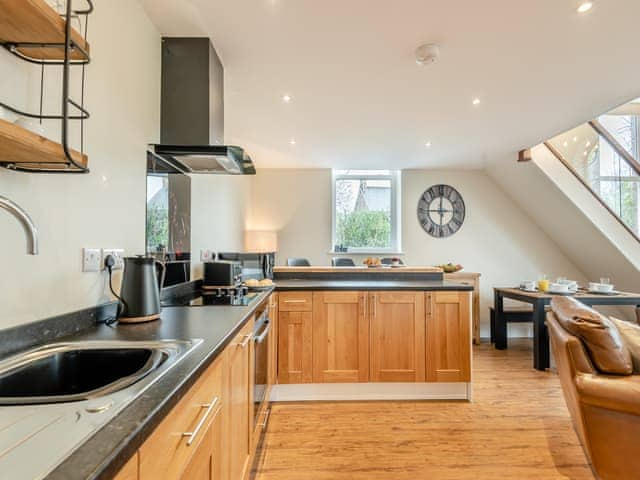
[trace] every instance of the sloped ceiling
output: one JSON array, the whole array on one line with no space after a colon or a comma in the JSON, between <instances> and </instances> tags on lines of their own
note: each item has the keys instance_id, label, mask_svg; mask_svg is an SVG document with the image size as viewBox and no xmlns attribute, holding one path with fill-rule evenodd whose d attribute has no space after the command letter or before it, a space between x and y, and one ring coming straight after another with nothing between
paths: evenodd
<instances>
[{"instance_id":1,"label":"sloped ceiling","mask_svg":"<svg viewBox=\"0 0 640 480\"><path fill-rule=\"evenodd\" d=\"M591 12L577 14L578 0L323 0L140 0L163 35L210 36L226 68L226 141L246 147L259 167L431 168L438 167L477 168L498 158L512 158L517 150L528 147L640 95L640 64L637 60L639 3L635 0L596 0ZM441 47L441 58L433 65L421 68L414 63L414 49L423 42L437 42ZM282 95L290 94L294 101L285 105ZM473 98L480 98L480 105L472 106Z\"/></svg>"}]
</instances>

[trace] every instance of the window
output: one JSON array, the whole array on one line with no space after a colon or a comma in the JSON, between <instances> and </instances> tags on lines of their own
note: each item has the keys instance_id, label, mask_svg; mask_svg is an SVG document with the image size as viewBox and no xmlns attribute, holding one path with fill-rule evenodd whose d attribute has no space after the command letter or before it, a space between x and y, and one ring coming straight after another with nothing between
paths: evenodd
<instances>
[{"instance_id":1,"label":"window","mask_svg":"<svg viewBox=\"0 0 640 480\"><path fill-rule=\"evenodd\" d=\"M640 232L640 178L623 157L606 141L600 141L597 155L593 155L592 164L592 173L594 189L624 222L636 233ZM615 115L600 116L599 121L623 148L636 160L640 158L640 124L638 116L621 114Z\"/></svg>"},{"instance_id":2,"label":"window","mask_svg":"<svg viewBox=\"0 0 640 480\"><path fill-rule=\"evenodd\" d=\"M333 217L332 222L333 252L348 251L358 253L395 253L400 251L400 172L388 170L333 170Z\"/></svg>"},{"instance_id":3,"label":"window","mask_svg":"<svg viewBox=\"0 0 640 480\"><path fill-rule=\"evenodd\" d=\"M169 242L169 218L168 199L169 195L168 178L168 174L147 175L147 207L146 228L147 252L160 252L167 249Z\"/></svg>"}]
</instances>

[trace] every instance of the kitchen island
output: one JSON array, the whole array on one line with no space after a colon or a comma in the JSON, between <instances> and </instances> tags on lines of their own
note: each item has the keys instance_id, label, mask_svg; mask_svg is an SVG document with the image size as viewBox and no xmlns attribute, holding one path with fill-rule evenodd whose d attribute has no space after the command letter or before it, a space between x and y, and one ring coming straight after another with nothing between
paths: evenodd
<instances>
[{"instance_id":1,"label":"kitchen island","mask_svg":"<svg viewBox=\"0 0 640 480\"><path fill-rule=\"evenodd\" d=\"M275 267L274 272L277 293L278 383L271 392L273 401L328 400L471 399L471 285L445 281L442 269L431 267L373 268L361 267Z\"/></svg>"}]
</instances>

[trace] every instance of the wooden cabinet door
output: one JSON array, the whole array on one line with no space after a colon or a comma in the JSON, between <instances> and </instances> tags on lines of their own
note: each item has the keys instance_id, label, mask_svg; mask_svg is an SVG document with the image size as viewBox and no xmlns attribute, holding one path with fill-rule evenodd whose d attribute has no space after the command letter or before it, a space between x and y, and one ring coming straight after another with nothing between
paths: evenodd
<instances>
[{"instance_id":1,"label":"wooden cabinet door","mask_svg":"<svg viewBox=\"0 0 640 480\"><path fill-rule=\"evenodd\" d=\"M139 450L139 479L144 480L155 480L159 478L170 480L193 478L210 478L203 475L212 472L211 461L214 456L213 443L211 435L213 423L220 417L220 422L224 409L224 381L226 368L226 357L223 353L202 375L164 419ZM186 474L191 473L191 477Z\"/></svg>"},{"instance_id":2,"label":"wooden cabinet door","mask_svg":"<svg viewBox=\"0 0 640 480\"><path fill-rule=\"evenodd\" d=\"M431 382L471 382L471 292L435 292L426 294L426 381Z\"/></svg>"},{"instance_id":3,"label":"wooden cabinet door","mask_svg":"<svg viewBox=\"0 0 640 480\"><path fill-rule=\"evenodd\" d=\"M278 384L299 384L312 382L312 311L291 311L282 309L282 295L280 295L278 318Z\"/></svg>"},{"instance_id":4,"label":"wooden cabinet door","mask_svg":"<svg viewBox=\"0 0 640 480\"><path fill-rule=\"evenodd\" d=\"M184 468L180 480L214 480L213 466L214 456L213 448L212 423L203 434L203 438L196 448L192 456Z\"/></svg>"},{"instance_id":5,"label":"wooden cabinet door","mask_svg":"<svg viewBox=\"0 0 640 480\"><path fill-rule=\"evenodd\" d=\"M391 291L383 292L369 292L370 334L371 339L370 360L370 376L372 382L425 382L425 315L424 304L425 296L424 292Z\"/></svg>"},{"instance_id":6,"label":"wooden cabinet door","mask_svg":"<svg viewBox=\"0 0 640 480\"><path fill-rule=\"evenodd\" d=\"M254 321L250 320L229 346L229 433L227 451L230 459L229 476L230 480L240 480L245 478L248 468L250 454L252 425L250 420L253 410L252 356L253 343L252 336Z\"/></svg>"},{"instance_id":7,"label":"wooden cabinet door","mask_svg":"<svg viewBox=\"0 0 640 480\"><path fill-rule=\"evenodd\" d=\"M313 383L360 382L369 382L369 320L367 316L367 293L355 291L341 291L339 292L314 292L313 297L313 347L312 351L313 361Z\"/></svg>"}]
</instances>

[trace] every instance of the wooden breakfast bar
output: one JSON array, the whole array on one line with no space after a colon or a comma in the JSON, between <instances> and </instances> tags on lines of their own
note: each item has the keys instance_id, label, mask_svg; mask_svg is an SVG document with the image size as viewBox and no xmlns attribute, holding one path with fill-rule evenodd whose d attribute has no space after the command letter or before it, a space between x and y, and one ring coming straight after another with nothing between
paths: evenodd
<instances>
[{"instance_id":1,"label":"wooden breakfast bar","mask_svg":"<svg viewBox=\"0 0 640 480\"><path fill-rule=\"evenodd\" d=\"M550 356L548 332L545 322L545 311L555 294L540 292L528 292L518 288L494 288L495 324L495 349L507 349L507 325L505 319L504 299L506 298L530 304L533 306L534 357L533 363L534 369L541 370L549 369L550 361ZM570 295L588 306L631 306L640 307L640 294L633 293L619 292L612 294L599 294L580 290L576 293Z\"/></svg>"},{"instance_id":2,"label":"wooden breakfast bar","mask_svg":"<svg viewBox=\"0 0 640 480\"><path fill-rule=\"evenodd\" d=\"M273 401L336 400L471 399L472 294L475 287L468 283L458 283L446 280L441 269L436 267L323 267L274 267L274 279L277 297L278 382L272 395Z\"/></svg>"}]
</instances>

